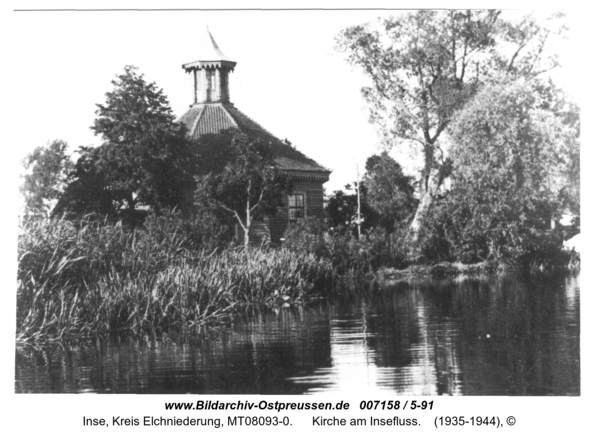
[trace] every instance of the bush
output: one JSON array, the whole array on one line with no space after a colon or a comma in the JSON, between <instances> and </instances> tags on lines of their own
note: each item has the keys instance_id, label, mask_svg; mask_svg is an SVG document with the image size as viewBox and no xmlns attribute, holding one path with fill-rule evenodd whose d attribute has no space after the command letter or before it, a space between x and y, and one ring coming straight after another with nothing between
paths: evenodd
<instances>
[{"instance_id":1,"label":"bush","mask_svg":"<svg viewBox=\"0 0 600 437\"><path fill-rule=\"evenodd\" d=\"M574 260L571 253L562 248L563 242L562 234L555 230L546 230L548 231L536 232L528 241L528 245L525 246L522 254L517 261L520 266L534 272L550 272L567 268L572 264Z\"/></svg>"},{"instance_id":2,"label":"bush","mask_svg":"<svg viewBox=\"0 0 600 437\"><path fill-rule=\"evenodd\" d=\"M383 266L398 266L404 261L404 252L402 247L396 244L398 231L394 234L389 234L382 228L377 227L364 233L360 239L355 237L352 230L341 226L337 228L328 230L324 221L314 218L309 218L290 225L284 236L284 247L298 253L312 253L320 258L324 258L330 261L333 268L338 274L371 272Z\"/></svg>"},{"instance_id":3,"label":"bush","mask_svg":"<svg viewBox=\"0 0 600 437\"><path fill-rule=\"evenodd\" d=\"M428 261L432 261L436 262L453 260L454 254L452 251L452 244L448 237L452 229L452 223L449 215L447 212L448 202L444 199L439 199L431 208L423 223L422 232L418 250L411 252L420 254L421 257ZM408 237L408 231L404 234Z\"/></svg>"},{"instance_id":4,"label":"bush","mask_svg":"<svg viewBox=\"0 0 600 437\"><path fill-rule=\"evenodd\" d=\"M421 253L425 259L436 262L443 261L456 261L467 264L472 264L484 261L493 261L504 265L536 271L553 270L560 267L566 267L569 263L569 255L562 250L563 230L544 230L541 222L532 220L524 224L516 220L503 222L504 215L475 215L451 192L448 197L439 202L430 212L424 224Z\"/></svg>"},{"instance_id":5,"label":"bush","mask_svg":"<svg viewBox=\"0 0 600 437\"><path fill-rule=\"evenodd\" d=\"M326 242L326 237L328 229L325 221L314 217L308 217L303 220L300 220L289 225L284 235L284 241L283 246L297 253L312 253L319 257L329 258L329 254Z\"/></svg>"}]
</instances>

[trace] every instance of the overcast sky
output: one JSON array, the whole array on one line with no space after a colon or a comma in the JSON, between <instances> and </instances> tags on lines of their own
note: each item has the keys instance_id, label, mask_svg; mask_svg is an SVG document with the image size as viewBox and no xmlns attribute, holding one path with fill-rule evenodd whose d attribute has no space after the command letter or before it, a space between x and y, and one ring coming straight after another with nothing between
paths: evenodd
<instances>
[{"instance_id":1,"label":"overcast sky","mask_svg":"<svg viewBox=\"0 0 600 437\"><path fill-rule=\"evenodd\" d=\"M335 36L347 26L366 22L394 13L383 11L216 11L207 13L199 11L155 12L24 12L12 14L15 67L11 84L14 114L21 114L10 121L19 134L16 145L18 156L23 156L36 147L54 139L64 139L73 149L80 145L100 144L100 139L89 130L95 117L95 104L105 102L104 93L112 89L111 80L129 64L137 66L149 81L155 81L164 91L176 116L181 116L192 101L191 77L180 66L198 59L197 36L207 21L211 32L223 52L238 63L231 77L231 101L242 111L280 138L287 138L301 151L333 171L330 182L326 186L329 192L341 188L356 177L356 163L363 169L366 157L379 152L377 131L368 122L368 116L359 89L368 83L360 71L352 69L335 49ZM576 69L578 59L572 50L565 50L563 71L555 72L560 81L568 71ZM574 95L578 93L577 81L564 81ZM411 167L405 156L404 166Z\"/></svg>"}]
</instances>

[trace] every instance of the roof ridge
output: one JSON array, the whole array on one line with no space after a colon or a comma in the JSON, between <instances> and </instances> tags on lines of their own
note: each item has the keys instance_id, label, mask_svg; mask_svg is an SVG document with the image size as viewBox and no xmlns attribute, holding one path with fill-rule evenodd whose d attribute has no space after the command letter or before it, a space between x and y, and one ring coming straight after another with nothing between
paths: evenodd
<instances>
[{"instance_id":1,"label":"roof ridge","mask_svg":"<svg viewBox=\"0 0 600 437\"><path fill-rule=\"evenodd\" d=\"M239 125L232 115L229 112L225 106L227 104L222 102L219 105L222 109L227 115L228 117L232 122L235 126L237 128L241 130ZM233 106L232 104L231 106Z\"/></svg>"},{"instance_id":2,"label":"roof ridge","mask_svg":"<svg viewBox=\"0 0 600 437\"><path fill-rule=\"evenodd\" d=\"M193 129L189 130L193 133L196 129L204 112L205 112L205 106L203 106L199 108L199 112L192 125Z\"/></svg>"}]
</instances>

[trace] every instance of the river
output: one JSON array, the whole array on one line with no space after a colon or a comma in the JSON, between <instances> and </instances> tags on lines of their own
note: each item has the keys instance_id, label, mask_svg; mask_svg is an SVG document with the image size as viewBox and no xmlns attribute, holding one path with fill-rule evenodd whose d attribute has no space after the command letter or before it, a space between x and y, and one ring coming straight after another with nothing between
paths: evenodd
<instances>
[{"instance_id":1,"label":"river","mask_svg":"<svg viewBox=\"0 0 600 437\"><path fill-rule=\"evenodd\" d=\"M526 279L505 275L471 278L433 279L381 284L373 283L353 295L303 307L292 307L249 314L232 326L215 331L208 338L179 340L152 337L69 346L54 345L40 348L18 348L16 354L15 391L19 393L66 392L135 393L278 394L367 393L425 395L580 395L580 292L578 276Z\"/></svg>"}]
</instances>

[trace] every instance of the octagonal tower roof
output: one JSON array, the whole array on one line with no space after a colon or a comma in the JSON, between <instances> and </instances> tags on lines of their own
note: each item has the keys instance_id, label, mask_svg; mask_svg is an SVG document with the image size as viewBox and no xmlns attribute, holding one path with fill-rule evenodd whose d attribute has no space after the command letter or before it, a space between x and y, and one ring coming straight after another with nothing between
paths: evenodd
<instances>
[{"instance_id":1,"label":"octagonal tower roof","mask_svg":"<svg viewBox=\"0 0 600 437\"><path fill-rule=\"evenodd\" d=\"M207 27L205 27L204 30L200 31L198 40L199 44L199 60L185 64L183 64L183 68L187 71L206 68L225 68L232 71L236 64L236 63L227 57L221 50Z\"/></svg>"}]
</instances>

